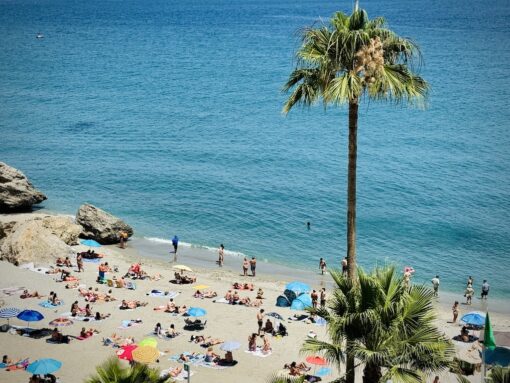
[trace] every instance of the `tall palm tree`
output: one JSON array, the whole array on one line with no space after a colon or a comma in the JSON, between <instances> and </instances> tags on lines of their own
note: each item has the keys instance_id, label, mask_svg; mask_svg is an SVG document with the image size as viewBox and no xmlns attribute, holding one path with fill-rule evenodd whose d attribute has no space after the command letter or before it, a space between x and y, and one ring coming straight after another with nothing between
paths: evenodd
<instances>
[{"instance_id":1,"label":"tall palm tree","mask_svg":"<svg viewBox=\"0 0 510 383\"><path fill-rule=\"evenodd\" d=\"M160 378L160 371L157 369L148 367L147 365L136 363L132 367L124 368L116 357L111 357L102 364L96 367L96 374L87 379L85 383L169 383L174 381L169 378Z\"/></svg>"},{"instance_id":2,"label":"tall palm tree","mask_svg":"<svg viewBox=\"0 0 510 383\"><path fill-rule=\"evenodd\" d=\"M339 366L346 354L354 356L363 366L363 382L368 383L385 382L389 379L396 383L422 383L425 376L447 369L451 364L454 354L453 344L434 326L435 314L432 303L433 299L433 291L423 286L415 286L407 287L396 273L394 268L377 268L369 275L359 268L357 282L345 277L338 271L331 271L335 284L334 294L327 308L318 309L317 313L326 319L330 341L306 339L302 352L314 354L319 353L331 362ZM354 382L354 364L346 364L345 382L350 383Z\"/></svg>"},{"instance_id":3,"label":"tall palm tree","mask_svg":"<svg viewBox=\"0 0 510 383\"><path fill-rule=\"evenodd\" d=\"M366 10L356 10L349 16L340 12L334 14L328 25L306 28L302 31L302 43L297 52L297 66L284 86L284 92L292 91L282 111L286 114L298 103L308 107L321 100L326 105L331 104L335 105L348 104L349 113L348 122L349 135L348 144L347 231L347 250L348 274L351 279L356 278L356 174L357 148L358 106L363 99L380 101L420 103L426 99L428 86L425 80L413 72L411 65L415 58L421 57L418 48L411 40L399 36L387 28L385 20L381 17L369 20Z\"/></svg>"}]
</instances>

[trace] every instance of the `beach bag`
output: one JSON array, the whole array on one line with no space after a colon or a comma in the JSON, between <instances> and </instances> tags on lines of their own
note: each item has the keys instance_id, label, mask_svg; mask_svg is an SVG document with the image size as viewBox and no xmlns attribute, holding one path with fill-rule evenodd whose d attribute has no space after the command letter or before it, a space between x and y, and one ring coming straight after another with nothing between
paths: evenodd
<instances>
[{"instance_id":1,"label":"beach bag","mask_svg":"<svg viewBox=\"0 0 510 383\"><path fill-rule=\"evenodd\" d=\"M290 306L290 302L288 298L286 296L282 295L280 295L279 297L278 295L276 302L276 306L281 307L288 307Z\"/></svg>"}]
</instances>

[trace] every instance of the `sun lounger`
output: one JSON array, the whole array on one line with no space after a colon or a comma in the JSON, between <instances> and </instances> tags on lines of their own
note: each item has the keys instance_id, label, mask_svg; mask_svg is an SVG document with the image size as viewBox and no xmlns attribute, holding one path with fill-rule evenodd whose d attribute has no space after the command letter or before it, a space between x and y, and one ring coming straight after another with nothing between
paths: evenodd
<instances>
[{"instance_id":1,"label":"sun lounger","mask_svg":"<svg viewBox=\"0 0 510 383\"><path fill-rule=\"evenodd\" d=\"M199 331L205 329L206 323L207 325L207 320L203 322L187 323L185 324L184 329L190 331Z\"/></svg>"}]
</instances>

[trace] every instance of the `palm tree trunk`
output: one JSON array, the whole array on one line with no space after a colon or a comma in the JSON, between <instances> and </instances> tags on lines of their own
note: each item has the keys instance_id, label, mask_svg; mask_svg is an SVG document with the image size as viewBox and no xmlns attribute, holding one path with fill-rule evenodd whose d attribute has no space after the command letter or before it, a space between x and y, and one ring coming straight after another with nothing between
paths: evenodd
<instances>
[{"instance_id":1,"label":"palm tree trunk","mask_svg":"<svg viewBox=\"0 0 510 383\"><path fill-rule=\"evenodd\" d=\"M349 107L349 132L348 155L348 170L347 213L347 250L348 276L353 282L356 278L356 179L357 145L358 106L358 99L350 100Z\"/></svg>"},{"instance_id":2,"label":"palm tree trunk","mask_svg":"<svg viewBox=\"0 0 510 383\"><path fill-rule=\"evenodd\" d=\"M345 382L348 383L354 383L355 381L355 360L352 351L348 351L346 357L346 371L345 378L346 378Z\"/></svg>"}]
</instances>

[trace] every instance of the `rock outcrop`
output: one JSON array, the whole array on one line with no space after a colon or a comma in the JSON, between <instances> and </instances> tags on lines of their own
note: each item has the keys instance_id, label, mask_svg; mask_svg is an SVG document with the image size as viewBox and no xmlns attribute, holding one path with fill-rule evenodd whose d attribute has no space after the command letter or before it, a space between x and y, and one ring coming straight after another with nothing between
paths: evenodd
<instances>
[{"instance_id":1,"label":"rock outcrop","mask_svg":"<svg viewBox=\"0 0 510 383\"><path fill-rule=\"evenodd\" d=\"M68 245L79 245L78 239L82 231L82 226L75 224L73 218L66 216L47 216L42 219L42 225L50 232L58 237L64 242Z\"/></svg>"},{"instance_id":2,"label":"rock outcrop","mask_svg":"<svg viewBox=\"0 0 510 383\"><path fill-rule=\"evenodd\" d=\"M18 211L23 211L30 210L33 205L41 202L47 199L45 195L33 187L24 174L18 170L0 161L0 213L8 213Z\"/></svg>"},{"instance_id":3,"label":"rock outcrop","mask_svg":"<svg viewBox=\"0 0 510 383\"><path fill-rule=\"evenodd\" d=\"M120 219L90 204L85 204L79 207L76 217L76 222L83 227L82 237L93 239L102 244L111 244L120 242L119 232L123 231L127 233L130 238L133 234L133 230L130 226Z\"/></svg>"},{"instance_id":4,"label":"rock outcrop","mask_svg":"<svg viewBox=\"0 0 510 383\"><path fill-rule=\"evenodd\" d=\"M0 258L15 264L21 264L30 262L39 263L54 263L55 258L60 257L70 256L74 254L74 250L63 241L59 236L54 234L51 229L45 227L45 223L44 219L35 219L16 223L9 234L3 240L0 249Z\"/></svg>"}]
</instances>

